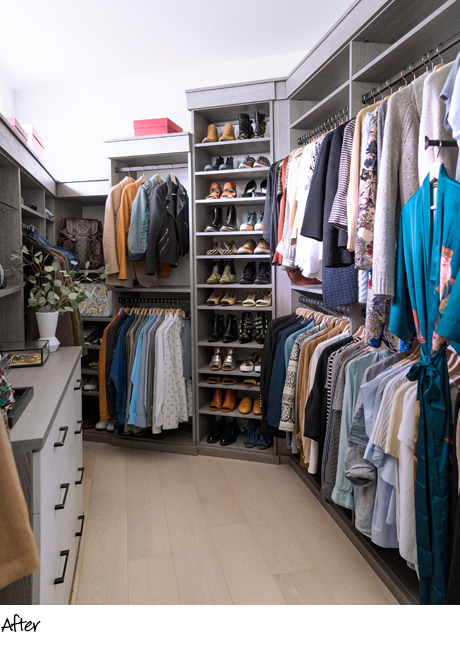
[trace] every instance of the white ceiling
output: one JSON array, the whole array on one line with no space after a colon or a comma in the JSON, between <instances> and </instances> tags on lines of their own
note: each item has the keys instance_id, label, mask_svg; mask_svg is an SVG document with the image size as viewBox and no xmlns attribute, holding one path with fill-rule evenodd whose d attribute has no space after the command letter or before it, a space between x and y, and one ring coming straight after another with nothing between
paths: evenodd
<instances>
[{"instance_id":1,"label":"white ceiling","mask_svg":"<svg viewBox=\"0 0 460 647\"><path fill-rule=\"evenodd\" d=\"M138 74L145 70L170 70L298 52L308 52L354 2L348 0L235 0L228 2L205 0L178 0L174 2L149 0L0 0L0 71L14 91L46 86ZM215 84L225 84L225 79L215 79Z\"/></svg>"}]
</instances>

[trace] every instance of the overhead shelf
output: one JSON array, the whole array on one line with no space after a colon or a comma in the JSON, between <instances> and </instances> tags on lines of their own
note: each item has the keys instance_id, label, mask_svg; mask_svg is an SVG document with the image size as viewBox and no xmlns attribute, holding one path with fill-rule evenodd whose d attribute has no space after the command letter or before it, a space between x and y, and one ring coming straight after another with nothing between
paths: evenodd
<instances>
[{"instance_id":1,"label":"overhead shelf","mask_svg":"<svg viewBox=\"0 0 460 647\"><path fill-rule=\"evenodd\" d=\"M26 215L27 217L31 217L48 220L48 218L46 215L39 212L30 208L25 205L21 205L21 209L22 213Z\"/></svg>"},{"instance_id":2,"label":"overhead shelf","mask_svg":"<svg viewBox=\"0 0 460 647\"><path fill-rule=\"evenodd\" d=\"M296 129L307 130L312 129L328 118L346 107L349 102L349 82L348 80L340 86L325 98L291 124L291 129Z\"/></svg>"}]
</instances>

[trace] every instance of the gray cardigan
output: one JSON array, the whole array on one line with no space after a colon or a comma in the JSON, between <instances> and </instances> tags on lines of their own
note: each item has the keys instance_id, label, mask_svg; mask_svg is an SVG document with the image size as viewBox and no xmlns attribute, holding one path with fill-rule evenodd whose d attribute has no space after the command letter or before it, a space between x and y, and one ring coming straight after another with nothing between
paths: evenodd
<instances>
[{"instance_id":1,"label":"gray cardigan","mask_svg":"<svg viewBox=\"0 0 460 647\"><path fill-rule=\"evenodd\" d=\"M374 296L394 297L395 284L396 237L398 229L400 210L404 205L419 188L418 167L418 146L424 82L428 73L425 73L406 88L393 94L389 99L384 131L383 146L378 182L374 235L373 286Z\"/></svg>"}]
</instances>

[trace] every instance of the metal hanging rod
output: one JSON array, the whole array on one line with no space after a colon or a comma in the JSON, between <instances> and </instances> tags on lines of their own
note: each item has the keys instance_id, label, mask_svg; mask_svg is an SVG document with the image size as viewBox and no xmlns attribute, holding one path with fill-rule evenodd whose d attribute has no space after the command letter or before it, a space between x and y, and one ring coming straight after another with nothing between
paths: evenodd
<instances>
[{"instance_id":1,"label":"metal hanging rod","mask_svg":"<svg viewBox=\"0 0 460 647\"><path fill-rule=\"evenodd\" d=\"M139 172L155 170L164 170L175 169L188 168L188 163L178 163L176 164L164 164L143 166L123 167L115 167L115 173L120 173Z\"/></svg>"},{"instance_id":2,"label":"metal hanging rod","mask_svg":"<svg viewBox=\"0 0 460 647\"><path fill-rule=\"evenodd\" d=\"M433 70L434 66L434 61L438 56L443 63L442 54L451 49L460 43L460 31L458 33L428 52L417 61L406 68L400 71L400 73L395 75L369 92L362 95L362 103L367 104L371 99L375 99L379 94L383 98L383 92L390 90L394 86L400 84L403 80L406 86L407 82L405 77L410 74L414 74L413 81L416 77L415 72L424 66L428 72L428 63L431 63Z\"/></svg>"},{"instance_id":3,"label":"metal hanging rod","mask_svg":"<svg viewBox=\"0 0 460 647\"><path fill-rule=\"evenodd\" d=\"M427 135L426 137L425 135L425 150L429 147L457 147L457 141L451 140L430 140Z\"/></svg>"},{"instance_id":4,"label":"metal hanging rod","mask_svg":"<svg viewBox=\"0 0 460 647\"><path fill-rule=\"evenodd\" d=\"M124 305L133 304L137 307L140 307L140 304L148 304L153 303L161 305L169 306L182 303L185 304L190 304L190 299L162 299L140 298L126 297L122 297L118 299L120 304Z\"/></svg>"},{"instance_id":5,"label":"metal hanging rod","mask_svg":"<svg viewBox=\"0 0 460 647\"><path fill-rule=\"evenodd\" d=\"M302 295L299 295L299 301L303 304L308 305L312 307L312 309L316 310L321 313L335 316L344 317L342 316L349 317L350 315L350 306L328 307L324 306L322 300L316 299Z\"/></svg>"},{"instance_id":6,"label":"metal hanging rod","mask_svg":"<svg viewBox=\"0 0 460 647\"><path fill-rule=\"evenodd\" d=\"M331 117L315 128L298 138L297 142L298 146L302 146L306 145L324 133L330 132L343 122L343 120L347 118L349 111L348 105L346 107Z\"/></svg>"}]
</instances>

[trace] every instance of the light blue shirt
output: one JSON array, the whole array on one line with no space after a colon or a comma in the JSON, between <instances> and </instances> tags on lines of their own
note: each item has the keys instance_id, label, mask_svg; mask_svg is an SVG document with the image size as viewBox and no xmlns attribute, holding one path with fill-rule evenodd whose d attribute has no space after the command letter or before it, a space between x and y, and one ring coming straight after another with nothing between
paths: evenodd
<instances>
[{"instance_id":1,"label":"light blue shirt","mask_svg":"<svg viewBox=\"0 0 460 647\"><path fill-rule=\"evenodd\" d=\"M147 248L148 235L150 216L150 204L153 193L155 189L161 182L157 174L144 183L139 189L132 205L130 224L128 234L128 239L129 261L138 261L145 260L145 256Z\"/></svg>"}]
</instances>

